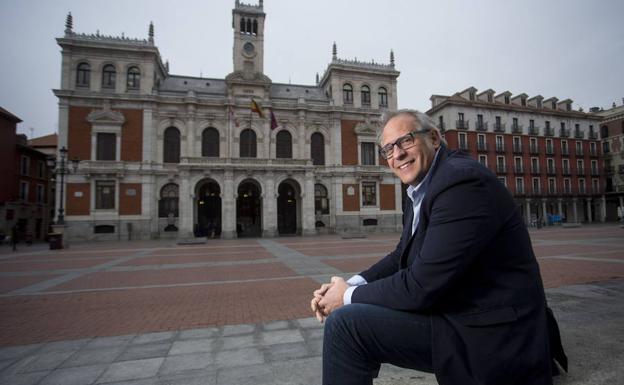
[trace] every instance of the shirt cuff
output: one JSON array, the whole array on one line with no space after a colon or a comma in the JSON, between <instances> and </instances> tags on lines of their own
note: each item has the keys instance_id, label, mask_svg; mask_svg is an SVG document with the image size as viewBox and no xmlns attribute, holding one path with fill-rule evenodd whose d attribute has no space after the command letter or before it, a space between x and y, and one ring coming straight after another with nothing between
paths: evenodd
<instances>
[{"instance_id":1,"label":"shirt cuff","mask_svg":"<svg viewBox=\"0 0 624 385\"><path fill-rule=\"evenodd\" d=\"M359 285L367 284L367 281L360 275L354 275L346 281L346 283L352 286L361 286Z\"/></svg>"},{"instance_id":2,"label":"shirt cuff","mask_svg":"<svg viewBox=\"0 0 624 385\"><path fill-rule=\"evenodd\" d=\"M350 286L345 292L343 295L343 301L344 305L352 304L351 303L351 298L354 291L357 287L358 286Z\"/></svg>"}]
</instances>

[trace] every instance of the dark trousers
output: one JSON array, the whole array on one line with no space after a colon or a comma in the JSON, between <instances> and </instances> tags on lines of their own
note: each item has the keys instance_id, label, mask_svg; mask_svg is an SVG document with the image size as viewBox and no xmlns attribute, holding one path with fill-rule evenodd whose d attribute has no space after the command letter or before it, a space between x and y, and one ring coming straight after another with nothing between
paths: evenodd
<instances>
[{"instance_id":1,"label":"dark trousers","mask_svg":"<svg viewBox=\"0 0 624 385\"><path fill-rule=\"evenodd\" d=\"M324 329L323 356L323 385L372 385L382 363L388 363L401 367L427 372L432 372L431 318L427 316L394 310L374 305L358 304L351 304L342 307L335 311L327 318Z\"/></svg>"}]
</instances>

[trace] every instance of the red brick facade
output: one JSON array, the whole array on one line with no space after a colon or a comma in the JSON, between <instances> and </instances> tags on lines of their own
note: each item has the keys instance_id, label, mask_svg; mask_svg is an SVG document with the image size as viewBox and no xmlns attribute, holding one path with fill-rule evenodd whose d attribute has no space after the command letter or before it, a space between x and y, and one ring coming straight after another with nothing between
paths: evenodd
<instances>
[{"instance_id":1,"label":"red brick facade","mask_svg":"<svg viewBox=\"0 0 624 385\"><path fill-rule=\"evenodd\" d=\"M120 183L119 208L119 215L141 215L141 203L142 192L141 188L143 186L139 183Z\"/></svg>"},{"instance_id":2,"label":"red brick facade","mask_svg":"<svg viewBox=\"0 0 624 385\"><path fill-rule=\"evenodd\" d=\"M379 184L380 194L380 210L395 210L395 184Z\"/></svg>"},{"instance_id":3,"label":"red brick facade","mask_svg":"<svg viewBox=\"0 0 624 385\"><path fill-rule=\"evenodd\" d=\"M349 120L342 120L341 123L342 165L355 165L359 164L358 155L358 150L357 146L358 144L357 137L354 130L355 126L359 123L359 121Z\"/></svg>"},{"instance_id":4,"label":"red brick facade","mask_svg":"<svg viewBox=\"0 0 624 385\"><path fill-rule=\"evenodd\" d=\"M90 215L90 198L91 196L89 183L66 183L66 215Z\"/></svg>"},{"instance_id":5,"label":"red brick facade","mask_svg":"<svg viewBox=\"0 0 624 385\"><path fill-rule=\"evenodd\" d=\"M360 199L359 184L343 184L343 211L360 211ZM348 193L349 187L353 187L354 195L349 195Z\"/></svg>"}]
</instances>

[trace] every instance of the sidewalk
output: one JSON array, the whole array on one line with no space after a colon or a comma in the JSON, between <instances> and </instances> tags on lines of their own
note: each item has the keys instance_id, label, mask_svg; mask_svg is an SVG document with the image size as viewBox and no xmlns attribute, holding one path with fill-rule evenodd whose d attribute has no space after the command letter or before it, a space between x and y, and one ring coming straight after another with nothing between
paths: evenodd
<instances>
[{"instance_id":1,"label":"sidewalk","mask_svg":"<svg viewBox=\"0 0 624 385\"><path fill-rule=\"evenodd\" d=\"M349 276L364 269L393 247L397 234L383 234L349 241L336 236L227 240L211 240L204 245L181 246L169 241L111 242L75 244L67 250L51 251L43 247L23 248L17 253L0 253L0 385L93 384L143 385L150 384L227 384L320 384L322 325L310 317L309 300L312 291L333 275ZM559 320L564 344L570 360L571 374L555 379L555 384L614 384L622 382L624 353L624 230L618 226L598 225L572 229L550 228L530 231L551 306ZM376 385L419 385L436 383L432 375L384 366Z\"/></svg>"}]
</instances>

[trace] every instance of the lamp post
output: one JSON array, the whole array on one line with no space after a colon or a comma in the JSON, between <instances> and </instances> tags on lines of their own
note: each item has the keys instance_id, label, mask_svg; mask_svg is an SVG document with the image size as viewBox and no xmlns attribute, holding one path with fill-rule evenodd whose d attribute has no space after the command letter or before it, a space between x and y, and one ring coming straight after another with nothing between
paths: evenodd
<instances>
[{"instance_id":1,"label":"lamp post","mask_svg":"<svg viewBox=\"0 0 624 385\"><path fill-rule=\"evenodd\" d=\"M70 173L70 169L67 168L68 163L67 160L67 156L68 150L63 146L59 151L60 158L58 162L53 158L48 158L48 166L52 169L55 174L60 175L60 193L58 213L58 217L55 225L63 226L65 225L64 214L64 175ZM71 160L73 172L76 173L80 160L76 158Z\"/></svg>"}]
</instances>

